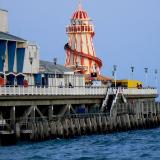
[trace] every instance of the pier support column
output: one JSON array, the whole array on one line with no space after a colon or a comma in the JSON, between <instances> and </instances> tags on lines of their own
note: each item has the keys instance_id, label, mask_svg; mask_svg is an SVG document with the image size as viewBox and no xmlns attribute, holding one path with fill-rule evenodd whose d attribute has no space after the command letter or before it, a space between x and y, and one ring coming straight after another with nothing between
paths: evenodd
<instances>
[{"instance_id":1,"label":"pier support column","mask_svg":"<svg viewBox=\"0 0 160 160\"><path fill-rule=\"evenodd\" d=\"M14 127L16 119L15 112L15 106L11 107L10 113L11 127Z\"/></svg>"},{"instance_id":2,"label":"pier support column","mask_svg":"<svg viewBox=\"0 0 160 160\"><path fill-rule=\"evenodd\" d=\"M141 105L140 107L140 102L136 102L136 106L135 104L136 109L136 113L138 120L140 118L141 112L141 107L140 109Z\"/></svg>"},{"instance_id":3,"label":"pier support column","mask_svg":"<svg viewBox=\"0 0 160 160\"><path fill-rule=\"evenodd\" d=\"M143 102L139 102L141 107L141 117L144 117L144 103Z\"/></svg>"},{"instance_id":4,"label":"pier support column","mask_svg":"<svg viewBox=\"0 0 160 160\"><path fill-rule=\"evenodd\" d=\"M51 121L53 116L53 109L54 109L53 105L51 106L49 106L48 113L49 121Z\"/></svg>"},{"instance_id":5,"label":"pier support column","mask_svg":"<svg viewBox=\"0 0 160 160\"><path fill-rule=\"evenodd\" d=\"M153 109L154 115L157 115L156 108L156 102L153 102L154 110Z\"/></svg>"},{"instance_id":6,"label":"pier support column","mask_svg":"<svg viewBox=\"0 0 160 160\"><path fill-rule=\"evenodd\" d=\"M69 114L71 113L71 109L72 105L70 104L68 104L66 105L67 109L66 113Z\"/></svg>"},{"instance_id":7,"label":"pier support column","mask_svg":"<svg viewBox=\"0 0 160 160\"><path fill-rule=\"evenodd\" d=\"M146 115L148 119L149 110L149 106L148 101L146 104L145 102L146 108Z\"/></svg>"},{"instance_id":8,"label":"pier support column","mask_svg":"<svg viewBox=\"0 0 160 160\"><path fill-rule=\"evenodd\" d=\"M36 106L32 106L32 110L30 116L31 114L32 122L35 122L36 113L35 115Z\"/></svg>"}]
</instances>

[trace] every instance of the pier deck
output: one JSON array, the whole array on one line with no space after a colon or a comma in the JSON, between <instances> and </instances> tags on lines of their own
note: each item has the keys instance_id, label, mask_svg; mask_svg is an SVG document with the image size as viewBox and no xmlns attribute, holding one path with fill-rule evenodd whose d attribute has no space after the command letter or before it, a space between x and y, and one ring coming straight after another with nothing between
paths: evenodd
<instances>
[{"instance_id":1,"label":"pier deck","mask_svg":"<svg viewBox=\"0 0 160 160\"><path fill-rule=\"evenodd\" d=\"M12 138L20 139L24 137L30 140L44 140L50 137L68 137L78 135L89 134L99 132L110 132L118 126L122 129L127 123L128 127L131 121L135 126L140 118L141 120L145 119L151 121L155 118L159 118L160 105L155 103L155 99L158 94L156 89L152 88L135 89L119 88L115 88L80 86L70 88L64 87L55 87L51 86L45 87L30 86L26 87L22 86L5 86L0 88L0 122L4 122L0 126L0 137L10 136ZM157 125L160 121L157 120Z\"/></svg>"}]
</instances>

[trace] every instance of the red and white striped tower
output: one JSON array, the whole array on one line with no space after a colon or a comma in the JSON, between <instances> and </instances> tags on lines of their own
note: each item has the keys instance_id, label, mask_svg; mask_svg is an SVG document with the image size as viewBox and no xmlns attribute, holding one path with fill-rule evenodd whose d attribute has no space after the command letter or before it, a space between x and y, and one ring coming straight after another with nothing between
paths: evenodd
<instances>
[{"instance_id":1,"label":"red and white striped tower","mask_svg":"<svg viewBox=\"0 0 160 160\"><path fill-rule=\"evenodd\" d=\"M66 31L68 35L69 39L68 43L65 45L66 55L66 61L65 66L83 74L88 74L95 73L100 74L100 70L102 66L102 62L98 57L97 59L93 43L93 38L95 34L94 29L94 27L86 11L83 10L81 5L80 4L77 10L76 10L71 19L71 23L68 27L67 25Z\"/></svg>"}]
</instances>

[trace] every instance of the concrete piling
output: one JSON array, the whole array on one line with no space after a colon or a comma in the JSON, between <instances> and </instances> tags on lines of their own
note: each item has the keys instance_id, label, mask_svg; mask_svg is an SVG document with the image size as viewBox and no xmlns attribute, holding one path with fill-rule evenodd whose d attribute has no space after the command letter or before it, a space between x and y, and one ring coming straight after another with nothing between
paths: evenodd
<instances>
[{"instance_id":1,"label":"concrete piling","mask_svg":"<svg viewBox=\"0 0 160 160\"><path fill-rule=\"evenodd\" d=\"M86 132L89 134L93 133L92 132L92 125L89 117L88 119L87 117L86 122Z\"/></svg>"},{"instance_id":2,"label":"concrete piling","mask_svg":"<svg viewBox=\"0 0 160 160\"><path fill-rule=\"evenodd\" d=\"M114 109L113 107L112 112L117 112L111 114L112 116L108 113L95 113L89 114L85 113L80 115L69 115L65 115L65 112L59 116L53 115L53 106L48 106L48 116L49 117L45 118L37 107L38 106L31 106L25 113L25 119L18 121L16 118L16 113L18 112L15 107L15 106L10 108L10 112L9 114L11 119L5 125L5 127L11 135L12 131L14 135L17 140L21 139L22 134L28 135L28 139L32 141L42 141L51 138L71 138L76 136L107 133L123 131L138 129L152 128L156 127L160 125L160 103L151 101L134 101L132 102L128 102L127 104L123 103L119 104L115 104ZM33 117L37 115L37 110L41 117ZM2 120L2 115L1 118Z\"/></svg>"},{"instance_id":3,"label":"concrete piling","mask_svg":"<svg viewBox=\"0 0 160 160\"><path fill-rule=\"evenodd\" d=\"M49 123L50 129L50 133L52 138L55 138L57 134L56 126L56 122L52 121Z\"/></svg>"},{"instance_id":4,"label":"concrete piling","mask_svg":"<svg viewBox=\"0 0 160 160\"><path fill-rule=\"evenodd\" d=\"M101 116L99 116L96 118L97 124L97 132L100 133L102 132L102 121Z\"/></svg>"},{"instance_id":5,"label":"concrete piling","mask_svg":"<svg viewBox=\"0 0 160 160\"><path fill-rule=\"evenodd\" d=\"M102 116L102 133L105 133L107 130L107 121L105 116Z\"/></svg>"},{"instance_id":6,"label":"concrete piling","mask_svg":"<svg viewBox=\"0 0 160 160\"><path fill-rule=\"evenodd\" d=\"M81 127L79 121L79 119L77 117L75 120L74 118L75 131L75 135L80 136L81 134Z\"/></svg>"}]
</instances>

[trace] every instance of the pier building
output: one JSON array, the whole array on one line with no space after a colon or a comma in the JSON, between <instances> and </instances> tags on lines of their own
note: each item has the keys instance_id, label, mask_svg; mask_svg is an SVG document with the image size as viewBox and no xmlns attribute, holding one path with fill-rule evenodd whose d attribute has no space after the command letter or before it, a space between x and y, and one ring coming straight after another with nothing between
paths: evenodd
<instances>
[{"instance_id":1,"label":"pier building","mask_svg":"<svg viewBox=\"0 0 160 160\"><path fill-rule=\"evenodd\" d=\"M43 86L43 85L50 86L55 86L64 87L69 85L69 84L73 86L85 86L85 79L84 75L75 73L71 70L67 68L62 65L59 64L55 61L52 62L44 61L41 60L40 63L40 73L36 75L35 74L35 78L37 77L38 78L39 76L39 79L35 79L36 82L40 82L38 83Z\"/></svg>"},{"instance_id":2,"label":"pier building","mask_svg":"<svg viewBox=\"0 0 160 160\"><path fill-rule=\"evenodd\" d=\"M39 49L37 45L22 38L16 36L9 33L8 28L8 12L4 10L0 10L0 75L1 83L0 85L23 85L25 79L31 86L32 85L34 84L34 74L39 73Z\"/></svg>"}]
</instances>

